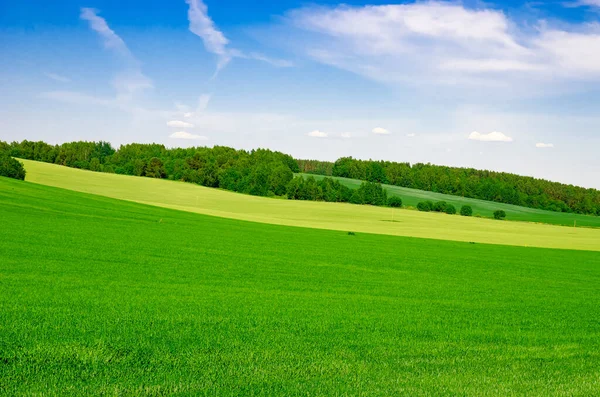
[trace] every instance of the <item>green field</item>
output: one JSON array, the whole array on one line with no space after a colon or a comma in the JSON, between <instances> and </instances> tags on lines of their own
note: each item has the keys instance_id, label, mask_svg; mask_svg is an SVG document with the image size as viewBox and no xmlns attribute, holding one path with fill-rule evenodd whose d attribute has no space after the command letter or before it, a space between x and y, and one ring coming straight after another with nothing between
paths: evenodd
<instances>
[{"instance_id":1,"label":"green field","mask_svg":"<svg viewBox=\"0 0 600 397\"><path fill-rule=\"evenodd\" d=\"M0 395L165 394L200 395L542 395L587 396L600 394L600 253L594 252L512 247L365 234L269 225L183 212L0 178Z\"/></svg>"},{"instance_id":2,"label":"green field","mask_svg":"<svg viewBox=\"0 0 600 397\"><path fill-rule=\"evenodd\" d=\"M429 200L434 202L443 201L453 205L459 210L462 205L470 205L473 209L473 213L485 217L492 218L495 210L505 210L508 220L543 223L567 226L600 227L600 216L592 216L570 213L562 213L542 210L519 206L462 197L389 185L383 185L388 192L388 196L395 195L401 197L405 206L416 207L419 202ZM344 185L353 189L359 187L362 181L354 179L336 177L332 177ZM325 176L306 174L297 174L306 177L312 176L317 180L325 178Z\"/></svg>"},{"instance_id":3,"label":"green field","mask_svg":"<svg viewBox=\"0 0 600 397\"><path fill-rule=\"evenodd\" d=\"M405 236L461 241L551 248L580 249L600 251L600 229L564 227L520 222L508 222L405 210L393 210L389 208L335 203L282 200L245 195L187 183L147 178L92 172L32 161L22 160L27 171L27 181L120 199L222 217L282 225Z\"/></svg>"}]
</instances>

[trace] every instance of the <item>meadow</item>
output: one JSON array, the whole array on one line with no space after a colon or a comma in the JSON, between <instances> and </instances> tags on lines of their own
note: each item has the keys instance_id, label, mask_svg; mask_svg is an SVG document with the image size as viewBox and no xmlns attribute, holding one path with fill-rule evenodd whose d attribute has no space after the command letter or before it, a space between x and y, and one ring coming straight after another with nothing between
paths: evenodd
<instances>
[{"instance_id":1,"label":"meadow","mask_svg":"<svg viewBox=\"0 0 600 397\"><path fill-rule=\"evenodd\" d=\"M283 225L347 231L484 243L571 249L600 250L600 229L578 228L519 222L510 222L448 215L361 205L286 200L252 196L187 183L148 178L93 172L33 161L22 160L27 171L26 181L147 204L229 218Z\"/></svg>"},{"instance_id":2,"label":"meadow","mask_svg":"<svg viewBox=\"0 0 600 397\"><path fill-rule=\"evenodd\" d=\"M312 229L247 222L156 207L2 178L0 182L0 395L139 395L474 395L598 395L600 391L600 288L600 253L594 252L502 246Z\"/></svg>"},{"instance_id":3,"label":"meadow","mask_svg":"<svg viewBox=\"0 0 600 397\"><path fill-rule=\"evenodd\" d=\"M493 218L494 211L499 210L504 210L507 215L507 220L522 221L568 226L593 227L600 227L600 216L587 215L572 213L567 213L550 211L482 200L426 191L390 185L383 185L389 196L398 196L402 198L404 205L416 208L418 203L427 200L435 202L444 201L455 206L458 210L462 205L468 205L472 207L474 214L489 218ZM363 182L355 179L336 177L331 177L346 186L355 189ZM318 181L326 176L306 174L298 174L306 178L312 176Z\"/></svg>"}]
</instances>

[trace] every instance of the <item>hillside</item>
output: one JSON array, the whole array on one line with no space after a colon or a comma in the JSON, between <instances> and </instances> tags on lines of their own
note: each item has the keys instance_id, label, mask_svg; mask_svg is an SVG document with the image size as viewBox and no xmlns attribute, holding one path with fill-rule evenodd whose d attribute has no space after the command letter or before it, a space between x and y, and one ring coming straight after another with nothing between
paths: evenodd
<instances>
[{"instance_id":1,"label":"hillside","mask_svg":"<svg viewBox=\"0 0 600 397\"><path fill-rule=\"evenodd\" d=\"M474 214L485 217L492 218L494 210L504 210L507 214L507 220L544 223L557 225L587 227L600 227L600 217L573 213L567 213L543 210L513 205L444 194L383 184L389 196L394 195L401 197L404 205L409 206L416 207L419 202L429 200L434 202L443 201L453 205L458 209L463 205L470 205L473 209ZM351 189L357 188L363 182L359 180L337 177L332 177ZM318 180L326 178L325 176L309 174L297 174L307 178L311 176Z\"/></svg>"},{"instance_id":2,"label":"hillside","mask_svg":"<svg viewBox=\"0 0 600 397\"><path fill-rule=\"evenodd\" d=\"M241 194L218 189L204 187L188 183L87 171L45 163L23 160L27 174L27 181L120 199L222 217L283 225L348 231L484 243L571 249L600 250L600 229L574 228L516 222L509 222L406 210L393 210L389 208L349 204L275 199Z\"/></svg>"},{"instance_id":3,"label":"hillside","mask_svg":"<svg viewBox=\"0 0 600 397\"><path fill-rule=\"evenodd\" d=\"M359 392L364 395L598 395L599 326L597 316L600 303L600 255L594 252L525 248L361 234L243 222L127 202L24 182L0 178L0 302L0 394L137 395L347 395ZM94 179L86 189L99 182L92 173L45 165L53 170L65 170ZM121 177L136 188L148 178ZM154 186L175 184L153 180ZM196 190L216 191L180 183Z\"/></svg>"},{"instance_id":4,"label":"hillside","mask_svg":"<svg viewBox=\"0 0 600 397\"><path fill-rule=\"evenodd\" d=\"M340 177L387 184L420 190L447 194L552 211L596 215L600 216L600 191L516 174L469 168L452 167L430 164L366 160L361 160L350 157L341 157L333 163L313 160L296 160L301 172L320 175Z\"/></svg>"},{"instance_id":5,"label":"hillside","mask_svg":"<svg viewBox=\"0 0 600 397\"><path fill-rule=\"evenodd\" d=\"M387 204L384 193L371 185L381 183L409 188L557 212L600 216L600 191L512 174L482 170L439 166L430 164L413 164L384 161L364 161L348 157L339 159L334 163L300 160L296 160L287 154L266 149L257 149L249 151L220 146L211 147L169 148L159 144L127 144L115 149L107 142L73 142L56 145L25 140L21 142L0 142L0 153L5 157L10 156L100 172L182 181L259 196L276 196L307 200L335 202L348 202L383 206ZM303 185L303 180L294 180L293 173L302 172L363 180L370 187L360 190L351 191L345 186L326 180L315 186Z\"/></svg>"}]
</instances>

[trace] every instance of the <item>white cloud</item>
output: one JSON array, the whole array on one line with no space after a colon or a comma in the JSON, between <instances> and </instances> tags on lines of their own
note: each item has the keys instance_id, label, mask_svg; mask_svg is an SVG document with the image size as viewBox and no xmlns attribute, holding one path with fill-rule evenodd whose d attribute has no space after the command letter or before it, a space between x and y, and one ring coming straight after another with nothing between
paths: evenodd
<instances>
[{"instance_id":1,"label":"white cloud","mask_svg":"<svg viewBox=\"0 0 600 397\"><path fill-rule=\"evenodd\" d=\"M487 134L482 134L476 131L474 131L469 135L468 139L473 140L487 142L511 142L514 140L510 137L505 135L504 133L495 131L496 132L491 132Z\"/></svg>"},{"instance_id":2,"label":"white cloud","mask_svg":"<svg viewBox=\"0 0 600 397\"><path fill-rule=\"evenodd\" d=\"M88 21L91 29L98 33L103 39L105 48L112 50L124 58L131 61L135 61L135 59L127 46L120 36L115 33L108 25L105 19L99 16L97 10L90 8L82 8L80 18Z\"/></svg>"},{"instance_id":3,"label":"white cloud","mask_svg":"<svg viewBox=\"0 0 600 397\"><path fill-rule=\"evenodd\" d=\"M579 7L583 6L600 7L600 0L578 0L571 3L565 3L565 6L570 7Z\"/></svg>"},{"instance_id":4,"label":"white cloud","mask_svg":"<svg viewBox=\"0 0 600 397\"><path fill-rule=\"evenodd\" d=\"M320 138L324 138L328 137L328 133L317 130L315 130L308 133L307 132L307 136L312 137Z\"/></svg>"},{"instance_id":5,"label":"white cloud","mask_svg":"<svg viewBox=\"0 0 600 397\"><path fill-rule=\"evenodd\" d=\"M214 77L234 58L240 58L253 59L268 63L276 67L290 67L294 65L289 61L271 58L258 53L254 53L246 54L238 49L229 48L230 42L220 30L218 30L214 22L209 16L207 7L202 0L185 0L189 7L188 12L189 30L201 38L207 51L218 56L217 66Z\"/></svg>"},{"instance_id":6,"label":"white cloud","mask_svg":"<svg viewBox=\"0 0 600 397\"><path fill-rule=\"evenodd\" d=\"M53 80L63 83L71 82L71 79L68 78L64 76L58 74L46 72L47 73L44 73L45 76Z\"/></svg>"},{"instance_id":7,"label":"white cloud","mask_svg":"<svg viewBox=\"0 0 600 397\"><path fill-rule=\"evenodd\" d=\"M179 132L175 132L170 135L169 134L169 138L176 139L197 140L205 140L209 139L205 136L198 135L189 133L184 131L177 131Z\"/></svg>"},{"instance_id":8,"label":"white cloud","mask_svg":"<svg viewBox=\"0 0 600 397\"><path fill-rule=\"evenodd\" d=\"M379 135L389 135L390 133L388 130L380 127L377 127L372 130L373 135L374 134Z\"/></svg>"},{"instance_id":9,"label":"white cloud","mask_svg":"<svg viewBox=\"0 0 600 397\"><path fill-rule=\"evenodd\" d=\"M347 139L351 138L351 134L349 133L341 133L340 136L342 138Z\"/></svg>"},{"instance_id":10,"label":"white cloud","mask_svg":"<svg viewBox=\"0 0 600 397\"><path fill-rule=\"evenodd\" d=\"M105 48L112 51L117 55L125 62L125 70L122 71L113 79L112 84L116 91L117 100L124 101L130 101L137 92L153 87L152 80L145 76L140 69L140 62L135 58L122 38L111 29L105 19L99 16L97 10L89 8L82 8L80 15L81 19L88 21L90 28L98 34L103 40Z\"/></svg>"},{"instance_id":11,"label":"white cloud","mask_svg":"<svg viewBox=\"0 0 600 397\"><path fill-rule=\"evenodd\" d=\"M172 120L168 122L167 121L167 126L171 127L182 128L193 128L194 126L193 124L186 122L178 120Z\"/></svg>"},{"instance_id":12,"label":"white cloud","mask_svg":"<svg viewBox=\"0 0 600 397\"><path fill-rule=\"evenodd\" d=\"M537 143L536 146L538 148L554 148L554 144L550 143Z\"/></svg>"},{"instance_id":13,"label":"white cloud","mask_svg":"<svg viewBox=\"0 0 600 397\"><path fill-rule=\"evenodd\" d=\"M258 60L279 68L286 68L293 67L294 63L288 60L285 60L268 57L258 53L250 53L247 58Z\"/></svg>"},{"instance_id":14,"label":"white cloud","mask_svg":"<svg viewBox=\"0 0 600 397\"><path fill-rule=\"evenodd\" d=\"M459 2L426 1L406 4L370 6L309 7L289 12L288 19L297 40L294 45L316 61L347 70L375 80L391 83L416 84L429 83L449 86L468 85L509 87L536 84L543 87L573 80L587 80L600 81L600 24L560 25L541 20L533 24L521 24L498 9L470 8ZM600 3L600 0L585 0L589 4Z\"/></svg>"},{"instance_id":15,"label":"white cloud","mask_svg":"<svg viewBox=\"0 0 600 397\"><path fill-rule=\"evenodd\" d=\"M410 137L414 137L417 135L414 133L409 133L405 136Z\"/></svg>"},{"instance_id":16,"label":"white cloud","mask_svg":"<svg viewBox=\"0 0 600 397\"><path fill-rule=\"evenodd\" d=\"M208 15L208 11L207 7L202 0L185 0L189 7L188 12L189 30L201 38L207 51L218 56L218 60L216 74L229 63L232 57L232 53L227 47L229 41L222 32L217 29L213 21Z\"/></svg>"}]
</instances>

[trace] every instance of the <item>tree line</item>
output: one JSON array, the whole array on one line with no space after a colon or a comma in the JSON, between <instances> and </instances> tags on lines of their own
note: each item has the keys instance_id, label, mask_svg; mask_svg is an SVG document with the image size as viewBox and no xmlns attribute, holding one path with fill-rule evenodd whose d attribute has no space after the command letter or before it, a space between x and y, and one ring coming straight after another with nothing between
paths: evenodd
<instances>
[{"instance_id":1,"label":"tree line","mask_svg":"<svg viewBox=\"0 0 600 397\"><path fill-rule=\"evenodd\" d=\"M600 191L506 173L419 163L415 164L381 161L361 160L345 157L333 162L310 160L296 160L288 154L264 149L245 151L222 146L185 148L170 148L157 144L128 144L115 149L107 142L73 142L56 145L26 140L12 143L0 142L0 172L11 173L23 180L25 171L10 160L10 156L46 162L95 171L184 181L259 196L286 196L291 199L312 200L378 205L391 205L385 190L378 184L386 184L554 211L600 215ZM330 176L358 179L366 182L355 190L344 187ZM293 175L299 172L326 176L320 181Z\"/></svg>"},{"instance_id":2,"label":"tree line","mask_svg":"<svg viewBox=\"0 0 600 397\"><path fill-rule=\"evenodd\" d=\"M384 206L388 205L387 193L379 183L366 181L357 189L350 189L332 178L325 178L318 181L313 177L293 176L301 170L295 159L284 153L263 149L247 151L220 146L213 147L175 148L170 149L161 144L128 144L115 149L107 142L72 142L59 145L51 145L41 141L35 142L25 140L11 143L0 142L0 155L20 165L13 157L39 161L93 171L183 181L258 196L280 196L290 199L335 202L343 202ZM401 198L395 197L391 200L390 205L401 206Z\"/></svg>"},{"instance_id":3,"label":"tree line","mask_svg":"<svg viewBox=\"0 0 600 397\"><path fill-rule=\"evenodd\" d=\"M297 160L301 172L338 177L343 177L422 190L516 205L539 209L561 212L571 212L600 216L600 191L529 177L507 173L418 163L414 164L399 162L360 160L349 157L339 158L335 163L312 160Z\"/></svg>"}]
</instances>

